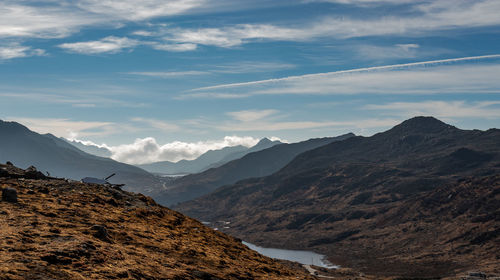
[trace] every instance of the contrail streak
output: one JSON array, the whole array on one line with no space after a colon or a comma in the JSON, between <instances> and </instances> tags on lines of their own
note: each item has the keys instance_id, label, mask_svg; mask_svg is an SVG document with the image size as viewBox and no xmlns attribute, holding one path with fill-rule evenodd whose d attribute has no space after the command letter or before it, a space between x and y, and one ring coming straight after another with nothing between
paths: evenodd
<instances>
[{"instance_id":1,"label":"contrail streak","mask_svg":"<svg viewBox=\"0 0 500 280\"><path fill-rule=\"evenodd\" d=\"M280 78L263 80L246 82L238 83L224 84L212 86L197 88L190 90L191 91L213 90L214 89L229 88L245 86L265 84L286 81L300 80L301 79L335 75L364 72L368 72L382 70L387 70L407 68L417 66L423 66L457 62L479 60L489 59L500 58L500 54L490 55L476 56L457 58L437 60L410 63L390 65L345 70L331 72L310 74Z\"/></svg>"}]
</instances>

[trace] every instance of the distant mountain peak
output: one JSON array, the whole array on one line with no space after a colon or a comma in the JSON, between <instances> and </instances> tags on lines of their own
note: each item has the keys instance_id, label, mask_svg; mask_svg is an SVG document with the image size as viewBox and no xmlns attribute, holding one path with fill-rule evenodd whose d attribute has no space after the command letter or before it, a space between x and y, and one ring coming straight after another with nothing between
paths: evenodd
<instances>
[{"instance_id":1,"label":"distant mountain peak","mask_svg":"<svg viewBox=\"0 0 500 280\"><path fill-rule=\"evenodd\" d=\"M6 121L0 120L0 127L2 127L7 131L29 131L29 129L25 126L17 122L11 121Z\"/></svg>"},{"instance_id":2,"label":"distant mountain peak","mask_svg":"<svg viewBox=\"0 0 500 280\"><path fill-rule=\"evenodd\" d=\"M395 126L391 131L397 131L407 133L438 133L447 130L454 129L452 130L458 129L451 125L445 123L433 117L423 116L418 116L404 121L400 124Z\"/></svg>"},{"instance_id":3,"label":"distant mountain peak","mask_svg":"<svg viewBox=\"0 0 500 280\"><path fill-rule=\"evenodd\" d=\"M272 143L272 142L269 138L265 137L261 139L257 144L258 145Z\"/></svg>"}]
</instances>

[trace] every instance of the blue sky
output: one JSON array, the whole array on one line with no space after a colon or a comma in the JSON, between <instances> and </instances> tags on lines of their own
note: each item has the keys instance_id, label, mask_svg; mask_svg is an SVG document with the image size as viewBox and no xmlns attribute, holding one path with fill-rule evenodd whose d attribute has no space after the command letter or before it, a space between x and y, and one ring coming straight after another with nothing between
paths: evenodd
<instances>
[{"instance_id":1,"label":"blue sky","mask_svg":"<svg viewBox=\"0 0 500 280\"><path fill-rule=\"evenodd\" d=\"M39 132L104 144L112 150L116 159L132 163L192 158L209 149L238 144L252 145L261 137L276 137L292 142L315 137L332 136L352 131L357 134L368 135L384 130L414 115L432 115L461 128L487 129L500 126L500 0L469 1L343 0L232 1L222 0L147 0L138 2L129 0L19 1L2 0L0 7L0 119L18 121Z\"/></svg>"}]
</instances>

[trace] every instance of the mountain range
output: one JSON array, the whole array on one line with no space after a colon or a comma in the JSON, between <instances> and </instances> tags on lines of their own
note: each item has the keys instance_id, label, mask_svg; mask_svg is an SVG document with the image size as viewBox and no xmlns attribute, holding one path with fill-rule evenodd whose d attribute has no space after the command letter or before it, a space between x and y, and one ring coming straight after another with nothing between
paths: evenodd
<instances>
[{"instance_id":1,"label":"mountain range","mask_svg":"<svg viewBox=\"0 0 500 280\"><path fill-rule=\"evenodd\" d=\"M240 158L246 154L266 149L281 143L280 141L272 141L267 138L263 138L255 145L249 148L241 145L229 147L217 150L210 150L193 160L181 160L177 162L165 161L139 165L137 166L152 173L167 174L172 175L197 173L202 172L210 168L216 168L230 161Z\"/></svg>"},{"instance_id":2,"label":"mountain range","mask_svg":"<svg viewBox=\"0 0 500 280\"><path fill-rule=\"evenodd\" d=\"M312 139L298 143L273 145L272 147L258 151L249 153L238 159L229 162L217 168L212 168L203 172L182 177L174 181L168 185L167 189L158 194L154 197L158 202L167 205L172 205L181 202L193 199L202 195L207 194L221 186L234 183L240 180L249 178L266 176L277 171L288 163L296 156L305 151L319 147L335 141L339 141L354 136L354 134L351 133L335 137ZM268 144L276 143L268 140ZM262 146L257 144L255 147Z\"/></svg>"},{"instance_id":3,"label":"mountain range","mask_svg":"<svg viewBox=\"0 0 500 280\"><path fill-rule=\"evenodd\" d=\"M205 196L176 206L179 211L205 221L223 220L232 223L226 232L253 243L266 247L313 250L327 255L332 263L355 268L380 277L398 276L411 277L444 277L468 270L480 270L499 273L498 261L500 257L500 176L500 130L462 130L430 117L416 117L403 122L390 130L368 137L357 136L333 142L300 154L280 170L266 177L248 179L224 186Z\"/></svg>"},{"instance_id":4,"label":"mountain range","mask_svg":"<svg viewBox=\"0 0 500 280\"><path fill-rule=\"evenodd\" d=\"M5 122L0 120L0 162L5 162L9 161L18 166L25 168L33 166L44 173L48 173L52 176L79 180L85 177L89 177L104 178L116 172L116 175L109 180L113 183L124 183L126 189L144 193L148 193L155 192L162 188L164 183L157 177L137 167L115 161L111 159L92 155L82 151L65 141L50 134L42 135L32 131L20 124L15 122Z\"/></svg>"}]
</instances>

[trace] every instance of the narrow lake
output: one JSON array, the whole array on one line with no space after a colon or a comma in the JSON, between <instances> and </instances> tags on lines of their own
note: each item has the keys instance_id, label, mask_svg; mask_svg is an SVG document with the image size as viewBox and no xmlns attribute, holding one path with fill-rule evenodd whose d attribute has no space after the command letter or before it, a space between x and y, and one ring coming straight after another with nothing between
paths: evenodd
<instances>
[{"instance_id":1,"label":"narrow lake","mask_svg":"<svg viewBox=\"0 0 500 280\"><path fill-rule=\"evenodd\" d=\"M338 266L332 264L328 261L324 255L319 254L310 251L290 250L271 248L266 248L260 247L250 243L243 241L242 243L247 246L251 249L265 256L273 258L298 262L302 264L306 264L333 269L331 268L338 268Z\"/></svg>"}]
</instances>

